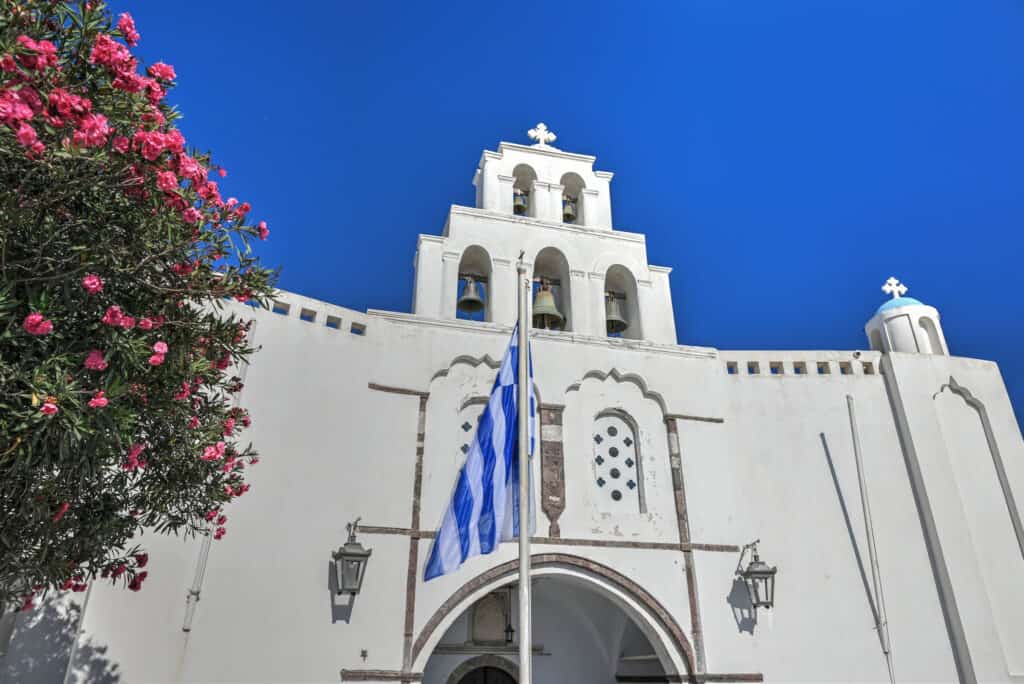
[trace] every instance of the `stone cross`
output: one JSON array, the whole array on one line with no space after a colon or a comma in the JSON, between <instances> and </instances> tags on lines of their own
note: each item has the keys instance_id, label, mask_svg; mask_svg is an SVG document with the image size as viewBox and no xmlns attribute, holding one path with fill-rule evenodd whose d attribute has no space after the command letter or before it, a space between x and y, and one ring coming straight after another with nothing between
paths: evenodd
<instances>
[{"instance_id":1,"label":"stone cross","mask_svg":"<svg viewBox=\"0 0 1024 684\"><path fill-rule=\"evenodd\" d=\"M882 287L882 291L890 295L895 299L903 296L908 291L907 287L894 277L890 277Z\"/></svg>"},{"instance_id":2,"label":"stone cross","mask_svg":"<svg viewBox=\"0 0 1024 684\"><path fill-rule=\"evenodd\" d=\"M529 130L528 135L530 138L536 141L538 146L546 146L550 143L555 141L557 137L553 132L549 131L545 124L541 121L536 127Z\"/></svg>"}]
</instances>

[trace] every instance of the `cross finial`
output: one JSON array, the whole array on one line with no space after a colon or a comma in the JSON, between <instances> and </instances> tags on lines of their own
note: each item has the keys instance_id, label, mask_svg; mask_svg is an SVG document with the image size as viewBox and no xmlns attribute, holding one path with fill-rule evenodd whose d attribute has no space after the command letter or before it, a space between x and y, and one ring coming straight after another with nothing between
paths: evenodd
<instances>
[{"instance_id":1,"label":"cross finial","mask_svg":"<svg viewBox=\"0 0 1024 684\"><path fill-rule=\"evenodd\" d=\"M537 146L544 147L548 146L548 143L554 142L558 137L553 132L549 131L546 125L542 121L533 128L528 131L528 136L532 139L536 141Z\"/></svg>"},{"instance_id":2,"label":"cross finial","mask_svg":"<svg viewBox=\"0 0 1024 684\"><path fill-rule=\"evenodd\" d=\"M895 299L903 296L909 289L895 277L889 277L881 289L884 292L891 295Z\"/></svg>"}]
</instances>

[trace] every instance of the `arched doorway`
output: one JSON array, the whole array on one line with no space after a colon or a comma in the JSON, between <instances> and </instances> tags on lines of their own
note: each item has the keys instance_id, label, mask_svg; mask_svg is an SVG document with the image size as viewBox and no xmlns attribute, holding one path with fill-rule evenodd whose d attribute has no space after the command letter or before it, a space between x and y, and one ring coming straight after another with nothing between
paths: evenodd
<instances>
[{"instance_id":1,"label":"arched doorway","mask_svg":"<svg viewBox=\"0 0 1024 684\"><path fill-rule=\"evenodd\" d=\"M473 670L468 673L460 679L458 684L515 684L515 680L507 673L497 668L487 667L481 667Z\"/></svg>"},{"instance_id":2,"label":"arched doorway","mask_svg":"<svg viewBox=\"0 0 1024 684\"><path fill-rule=\"evenodd\" d=\"M628 678L671 678L690 673L693 651L673 616L642 588L608 567L577 557L564 554L537 554L533 560L533 664L535 680L579 684ZM520 635L515 561L498 566L470 580L440 607L421 632L413 649L414 669L423 672L423 684L459 684L463 677L481 667L497 667L516 680L515 673L509 666L517 661ZM511 629L497 630L502 623Z\"/></svg>"}]
</instances>

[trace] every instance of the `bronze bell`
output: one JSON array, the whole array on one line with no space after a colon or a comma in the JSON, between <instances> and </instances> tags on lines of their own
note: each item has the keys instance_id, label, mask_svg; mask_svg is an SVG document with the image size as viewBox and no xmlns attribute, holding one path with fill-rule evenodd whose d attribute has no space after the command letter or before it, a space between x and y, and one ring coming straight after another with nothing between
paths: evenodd
<instances>
[{"instance_id":1,"label":"bronze bell","mask_svg":"<svg viewBox=\"0 0 1024 684\"><path fill-rule=\"evenodd\" d=\"M563 208L563 219L565 223L574 223L577 217L576 208L576 199L564 195L562 200Z\"/></svg>"},{"instance_id":2,"label":"bronze bell","mask_svg":"<svg viewBox=\"0 0 1024 684\"><path fill-rule=\"evenodd\" d=\"M526 193L517 189L514 194L514 202L513 207L515 215L524 215L527 213L528 205L528 201Z\"/></svg>"},{"instance_id":3,"label":"bronze bell","mask_svg":"<svg viewBox=\"0 0 1024 684\"><path fill-rule=\"evenodd\" d=\"M535 296L533 307L533 328L560 330L564 323L564 317L557 308L554 297L549 285L542 283Z\"/></svg>"},{"instance_id":4,"label":"bronze bell","mask_svg":"<svg viewBox=\"0 0 1024 684\"><path fill-rule=\"evenodd\" d=\"M624 331L630 326L622 311L621 300L610 293L606 294L606 329L608 334L616 334Z\"/></svg>"},{"instance_id":5,"label":"bronze bell","mask_svg":"<svg viewBox=\"0 0 1024 684\"><path fill-rule=\"evenodd\" d=\"M473 278L467 277L465 286L462 294L458 301L457 306L458 310L469 314L481 312L485 307L485 302L480 296L476 282Z\"/></svg>"}]
</instances>

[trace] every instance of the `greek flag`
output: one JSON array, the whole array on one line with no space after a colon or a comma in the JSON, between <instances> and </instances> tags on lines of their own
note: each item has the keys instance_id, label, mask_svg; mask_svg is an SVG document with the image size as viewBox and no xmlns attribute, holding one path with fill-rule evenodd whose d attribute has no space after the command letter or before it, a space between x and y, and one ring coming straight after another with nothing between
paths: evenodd
<instances>
[{"instance_id":1,"label":"greek flag","mask_svg":"<svg viewBox=\"0 0 1024 684\"><path fill-rule=\"evenodd\" d=\"M520 510L519 491L517 374L519 358L518 327L517 322L486 406L481 416L465 463L460 471L452 498L432 548L425 570L425 581L453 572L468 558L493 552L500 542L518 538ZM529 453L532 457L534 449L533 428L536 402L533 390L532 359L528 351L529 419ZM535 532L535 515L531 481L528 517L528 535Z\"/></svg>"}]
</instances>

